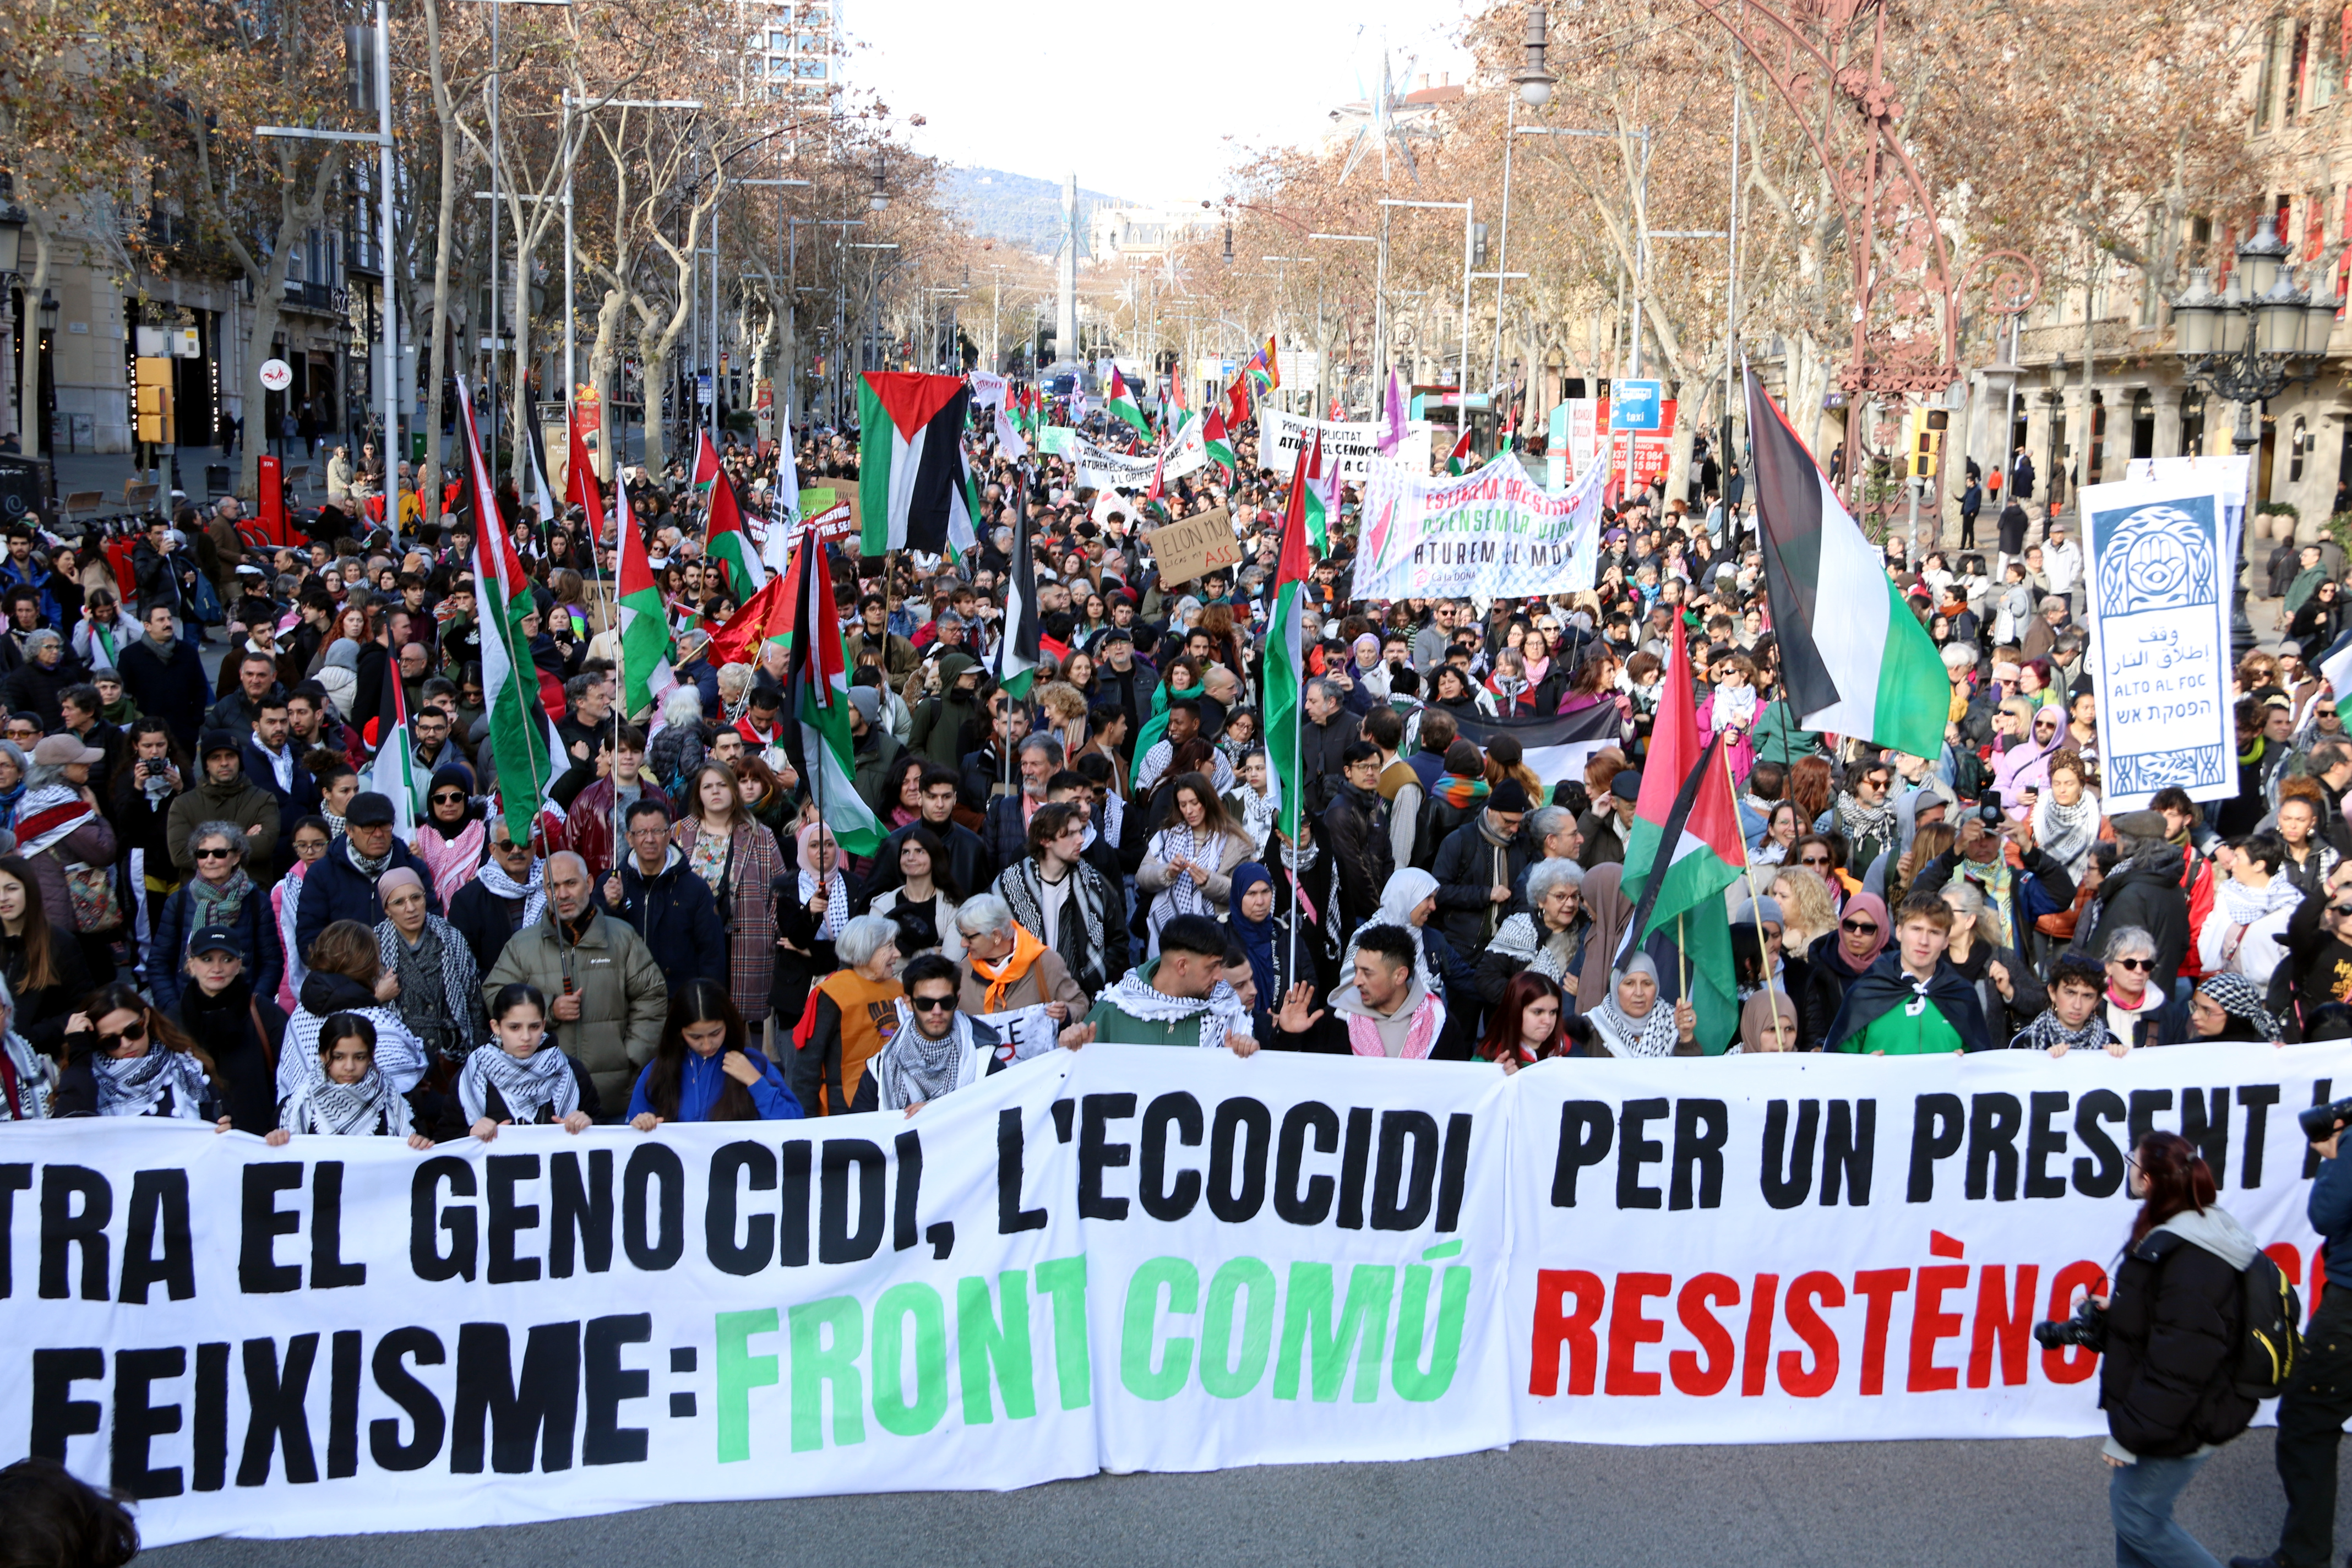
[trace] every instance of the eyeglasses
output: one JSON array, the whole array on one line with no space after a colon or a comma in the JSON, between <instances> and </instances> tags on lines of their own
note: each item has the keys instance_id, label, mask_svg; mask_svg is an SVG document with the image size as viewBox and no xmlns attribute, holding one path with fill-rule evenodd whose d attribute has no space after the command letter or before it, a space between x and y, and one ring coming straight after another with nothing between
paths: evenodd
<instances>
[{"instance_id":1,"label":"eyeglasses","mask_svg":"<svg viewBox=\"0 0 2352 1568\"><path fill-rule=\"evenodd\" d=\"M126 1026L119 1035L102 1035L98 1038L100 1050L110 1052L126 1043L137 1043L144 1039L147 1032L147 1023L142 1018Z\"/></svg>"},{"instance_id":2,"label":"eyeglasses","mask_svg":"<svg viewBox=\"0 0 2352 1568\"><path fill-rule=\"evenodd\" d=\"M192 858L201 860L235 858L236 851L228 847L205 847L196 849L192 852Z\"/></svg>"},{"instance_id":3,"label":"eyeglasses","mask_svg":"<svg viewBox=\"0 0 2352 1568\"><path fill-rule=\"evenodd\" d=\"M931 1012L952 1011L955 1005L955 997L950 996L909 996L908 1000L911 1011L928 1013Z\"/></svg>"},{"instance_id":4,"label":"eyeglasses","mask_svg":"<svg viewBox=\"0 0 2352 1568\"><path fill-rule=\"evenodd\" d=\"M1856 934L1872 935L1876 934L1880 928L1873 922L1849 920L1842 922L1841 930Z\"/></svg>"},{"instance_id":5,"label":"eyeglasses","mask_svg":"<svg viewBox=\"0 0 2352 1568\"><path fill-rule=\"evenodd\" d=\"M2152 971L2154 964L2153 959L2142 957L2120 957L2108 961L2119 968L2133 972Z\"/></svg>"},{"instance_id":6,"label":"eyeglasses","mask_svg":"<svg viewBox=\"0 0 2352 1568\"><path fill-rule=\"evenodd\" d=\"M2352 916L2352 905L2330 905L2327 912L2337 917Z\"/></svg>"}]
</instances>

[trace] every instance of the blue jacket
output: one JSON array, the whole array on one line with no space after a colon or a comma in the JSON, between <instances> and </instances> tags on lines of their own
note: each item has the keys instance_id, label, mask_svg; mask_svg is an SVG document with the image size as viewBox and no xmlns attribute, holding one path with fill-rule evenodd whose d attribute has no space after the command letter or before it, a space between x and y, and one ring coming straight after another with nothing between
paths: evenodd
<instances>
[{"instance_id":1,"label":"blue jacket","mask_svg":"<svg viewBox=\"0 0 2352 1568\"><path fill-rule=\"evenodd\" d=\"M176 1008L187 980L184 965L186 943L194 933L191 920L191 896L184 884L163 902L154 921L144 959L144 976L150 994L160 1010L169 1013ZM247 896L233 930L246 951L245 973L257 998L275 998L284 969L282 946L269 889L257 885Z\"/></svg>"},{"instance_id":2,"label":"blue jacket","mask_svg":"<svg viewBox=\"0 0 2352 1568\"><path fill-rule=\"evenodd\" d=\"M21 570L4 552L0 552L0 592L20 585L31 586L39 593L41 610L45 625L54 627L61 626L63 622L60 607L53 591L53 573L40 568L37 563L30 562Z\"/></svg>"},{"instance_id":3,"label":"blue jacket","mask_svg":"<svg viewBox=\"0 0 2352 1568\"><path fill-rule=\"evenodd\" d=\"M679 1083L678 1112L672 1120L688 1122L705 1122L728 1080L718 1057L705 1058L689 1049L685 1055ZM761 1120L793 1120L803 1117L802 1103L786 1088L781 1073L758 1049L746 1047L743 1054L760 1070L760 1079L747 1088ZM625 1120L656 1111L647 1096L647 1084L654 1067L649 1063L637 1079Z\"/></svg>"},{"instance_id":4,"label":"blue jacket","mask_svg":"<svg viewBox=\"0 0 2352 1568\"><path fill-rule=\"evenodd\" d=\"M386 917L376 891L376 879L365 876L351 863L349 837L337 835L324 856L305 872L297 917L297 951L307 955L315 938L336 920L353 920L373 928ZM430 869L398 838L394 839L384 869L405 867L417 872L424 883L431 913L444 913Z\"/></svg>"},{"instance_id":5,"label":"blue jacket","mask_svg":"<svg viewBox=\"0 0 2352 1568\"><path fill-rule=\"evenodd\" d=\"M2352 1160L2340 1158L2321 1161L2307 1200L2307 1217L2315 1231L2322 1237L2327 1280L2352 1280Z\"/></svg>"}]
</instances>

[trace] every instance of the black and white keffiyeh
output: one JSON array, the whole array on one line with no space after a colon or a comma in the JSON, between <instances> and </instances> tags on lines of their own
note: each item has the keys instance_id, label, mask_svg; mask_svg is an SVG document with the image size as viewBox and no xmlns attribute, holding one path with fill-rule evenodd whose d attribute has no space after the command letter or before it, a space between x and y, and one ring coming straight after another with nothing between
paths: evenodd
<instances>
[{"instance_id":1,"label":"black and white keffiyeh","mask_svg":"<svg viewBox=\"0 0 2352 1568\"><path fill-rule=\"evenodd\" d=\"M1045 928L1044 880L1035 858L1020 860L999 878L996 888L1017 921L1047 947L1059 952L1059 932ZM1070 898L1080 912L1085 942L1084 963L1073 962L1073 955L1062 954L1073 975L1082 973L1099 973L1105 946L1105 890L1095 869L1081 860L1065 875L1073 879Z\"/></svg>"},{"instance_id":2,"label":"black and white keffiyeh","mask_svg":"<svg viewBox=\"0 0 2352 1568\"><path fill-rule=\"evenodd\" d=\"M494 858L485 862L476 875L476 879L495 896L506 900L523 900L520 930L538 923L544 910L543 861L533 859L527 882L519 883L507 874Z\"/></svg>"},{"instance_id":3,"label":"black and white keffiyeh","mask_svg":"<svg viewBox=\"0 0 2352 1568\"><path fill-rule=\"evenodd\" d=\"M1150 927L1155 944L1160 931L1174 916L1190 913L1217 918L1216 909L1202 887L1186 871L1171 869L1177 858L1208 866L1213 874L1223 864L1227 837L1220 831L1201 835L1181 820L1153 835L1148 853L1151 858L1171 868L1171 883L1155 897L1150 912Z\"/></svg>"},{"instance_id":4,"label":"black and white keffiyeh","mask_svg":"<svg viewBox=\"0 0 2352 1568\"><path fill-rule=\"evenodd\" d=\"M444 918L428 913L418 942L413 949L388 917L375 927L380 963L384 971L400 975L402 985L397 1009L421 1040L426 1036L425 1021L430 1017L440 1038L429 1042L451 1061L466 1054L465 1040L471 1032L470 1016L479 994L479 984L472 952L464 940ZM433 1009L430 991L438 990L442 1008Z\"/></svg>"},{"instance_id":5,"label":"black and white keffiyeh","mask_svg":"<svg viewBox=\"0 0 2352 1568\"><path fill-rule=\"evenodd\" d=\"M1229 984L1219 980L1206 998L1171 997L1157 990L1139 969L1134 969L1102 994L1100 1000L1140 1021L1163 1025L1197 1019L1201 1048L1223 1048L1229 1034L1253 1035L1253 1022L1250 1012Z\"/></svg>"},{"instance_id":6,"label":"black and white keffiyeh","mask_svg":"<svg viewBox=\"0 0 2352 1568\"><path fill-rule=\"evenodd\" d=\"M2207 976L2198 988L2199 993L2208 997L2231 1016L2247 1021L2263 1040L2277 1041L2283 1033L2280 1022L2267 1008L2262 992L2241 973L2224 972ZM2284 879L2276 878L2271 886L2278 887Z\"/></svg>"},{"instance_id":7,"label":"black and white keffiyeh","mask_svg":"<svg viewBox=\"0 0 2352 1568\"><path fill-rule=\"evenodd\" d=\"M971 1069L973 1053L979 1047L974 1020L961 1011L951 1013L948 1036L934 1041L920 1031L904 997L897 1001L898 1027L867 1070L876 1077L880 1110L898 1110L933 1100L962 1086Z\"/></svg>"},{"instance_id":8,"label":"black and white keffiyeh","mask_svg":"<svg viewBox=\"0 0 2352 1568\"><path fill-rule=\"evenodd\" d=\"M352 1009L373 1024L377 1037L373 1059L374 1068L388 1079L395 1094L404 1094L421 1081L429 1065L422 1043L410 1032L401 1016L391 1008L379 1005ZM276 1084L281 1104L307 1084L324 1079L318 1055L318 1039L327 1018L299 1005L289 1020L286 1039L279 1051Z\"/></svg>"},{"instance_id":9,"label":"black and white keffiyeh","mask_svg":"<svg viewBox=\"0 0 2352 1568\"><path fill-rule=\"evenodd\" d=\"M92 1058L98 1111L100 1116L161 1116L188 1120L204 1120L204 1107L212 1095L203 1066L194 1056L173 1049L151 1032L149 1049L142 1057L125 1059L100 1053Z\"/></svg>"},{"instance_id":10,"label":"black and white keffiyeh","mask_svg":"<svg viewBox=\"0 0 2352 1568\"><path fill-rule=\"evenodd\" d=\"M844 876L837 867L826 873L821 882L815 875L804 868L798 872L798 895L804 910L822 889L826 901L826 907L816 932L820 940L830 941L837 939L851 915L849 896Z\"/></svg>"},{"instance_id":11,"label":"black and white keffiyeh","mask_svg":"<svg viewBox=\"0 0 2352 1568\"><path fill-rule=\"evenodd\" d=\"M2106 1021L2105 1005L2095 1008L2081 1028L2068 1029L2053 1010L2047 1009L2029 1022L2011 1041L2011 1048L2048 1051L2062 1047L2067 1049L2103 1050L2116 1038Z\"/></svg>"},{"instance_id":12,"label":"black and white keffiyeh","mask_svg":"<svg viewBox=\"0 0 2352 1568\"><path fill-rule=\"evenodd\" d=\"M1656 998L1645 1016L1636 1019L1623 1012L1614 983L1601 1007L1586 1015L1608 1052L1618 1058L1656 1058L1673 1056L1679 1037L1672 1006L1661 997Z\"/></svg>"},{"instance_id":13,"label":"black and white keffiyeh","mask_svg":"<svg viewBox=\"0 0 2352 1568\"><path fill-rule=\"evenodd\" d=\"M5 1074L0 1074L0 1087L7 1091L0 1100L0 1120L33 1121L46 1119L48 1113L48 1100L55 1085L56 1068L50 1058L34 1049L23 1037L11 1030L0 1038L0 1066L5 1066Z\"/></svg>"},{"instance_id":14,"label":"black and white keffiyeh","mask_svg":"<svg viewBox=\"0 0 2352 1568\"><path fill-rule=\"evenodd\" d=\"M1489 951L1511 957L1518 968L1558 981L1565 979L1579 950L1580 933L1575 929L1557 933L1541 925L1537 914L1523 911L1504 921L1489 944Z\"/></svg>"},{"instance_id":15,"label":"black and white keffiyeh","mask_svg":"<svg viewBox=\"0 0 2352 1568\"><path fill-rule=\"evenodd\" d=\"M290 1132L348 1136L383 1135L406 1137L412 1130L410 1109L404 1098L394 1092L382 1072L372 1065L366 1076L355 1085L339 1084L319 1073L300 1086L280 1109L280 1127Z\"/></svg>"},{"instance_id":16,"label":"black and white keffiyeh","mask_svg":"<svg viewBox=\"0 0 2352 1568\"><path fill-rule=\"evenodd\" d=\"M457 1094L468 1123L486 1117L488 1091L495 1088L505 1105L509 1119L520 1125L539 1121L542 1110L552 1112L546 1120L558 1121L578 1109L579 1094L577 1082L566 1055L551 1039L527 1058L517 1058L494 1041L478 1047L467 1057L457 1081Z\"/></svg>"}]
</instances>

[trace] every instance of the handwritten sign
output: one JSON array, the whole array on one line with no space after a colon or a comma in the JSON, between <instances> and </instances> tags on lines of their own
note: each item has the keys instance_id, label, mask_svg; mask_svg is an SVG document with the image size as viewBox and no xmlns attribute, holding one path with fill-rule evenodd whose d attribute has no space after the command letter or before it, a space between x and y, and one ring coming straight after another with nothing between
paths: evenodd
<instances>
[{"instance_id":1,"label":"handwritten sign","mask_svg":"<svg viewBox=\"0 0 2352 1568\"><path fill-rule=\"evenodd\" d=\"M1144 540L1158 564L1161 583L1173 585L1197 578L1213 569L1235 567L1241 560L1240 545L1233 532L1229 512L1221 507L1150 531Z\"/></svg>"},{"instance_id":2,"label":"handwritten sign","mask_svg":"<svg viewBox=\"0 0 2352 1568\"><path fill-rule=\"evenodd\" d=\"M2237 792L2237 757L2229 686L2228 573L2235 559L2227 510L2236 500L2235 478L2217 471L2085 487L2080 501L2087 523L2090 667L2096 702L2103 796L2109 813L2145 808L2157 792L2179 786L2194 801L2228 798Z\"/></svg>"}]
</instances>

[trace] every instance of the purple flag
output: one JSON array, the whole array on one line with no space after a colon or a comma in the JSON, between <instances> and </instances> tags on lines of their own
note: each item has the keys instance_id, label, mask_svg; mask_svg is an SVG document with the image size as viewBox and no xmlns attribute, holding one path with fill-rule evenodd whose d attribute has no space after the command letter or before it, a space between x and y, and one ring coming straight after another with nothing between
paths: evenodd
<instances>
[{"instance_id":1,"label":"purple flag","mask_svg":"<svg viewBox=\"0 0 2352 1568\"><path fill-rule=\"evenodd\" d=\"M1386 398L1385 428L1376 441L1376 448L1385 455L1394 455L1403 444L1407 434L1402 388L1396 369L1392 365Z\"/></svg>"}]
</instances>

